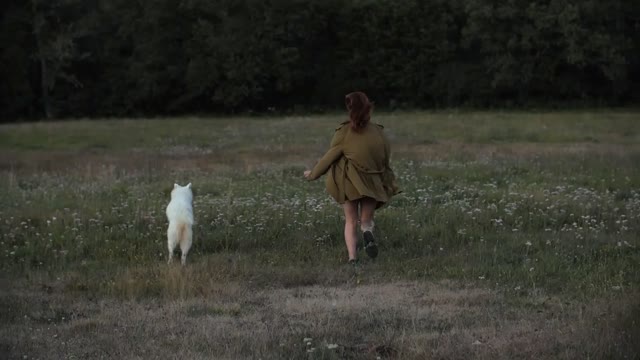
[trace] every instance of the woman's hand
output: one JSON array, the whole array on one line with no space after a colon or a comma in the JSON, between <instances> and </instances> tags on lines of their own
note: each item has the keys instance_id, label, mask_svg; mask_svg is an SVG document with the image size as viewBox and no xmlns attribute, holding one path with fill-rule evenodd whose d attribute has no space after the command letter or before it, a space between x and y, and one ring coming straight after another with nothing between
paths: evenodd
<instances>
[{"instance_id":1,"label":"woman's hand","mask_svg":"<svg viewBox=\"0 0 640 360\"><path fill-rule=\"evenodd\" d=\"M308 170L304 171L304 177L308 179L311 173L311 170Z\"/></svg>"}]
</instances>

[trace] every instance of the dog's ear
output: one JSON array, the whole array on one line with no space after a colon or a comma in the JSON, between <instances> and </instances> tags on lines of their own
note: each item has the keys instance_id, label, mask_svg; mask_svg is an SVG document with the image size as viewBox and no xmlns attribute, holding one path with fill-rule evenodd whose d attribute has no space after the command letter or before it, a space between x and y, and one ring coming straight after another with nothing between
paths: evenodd
<instances>
[{"instance_id":1,"label":"dog's ear","mask_svg":"<svg viewBox=\"0 0 640 360\"><path fill-rule=\"evenodd\" d=\"M191 183L188 183L186 187L190 189L191 189L192 185Z\"/></svg>"},{"instance_id":2,"label":"dog's ear","mask_svg":"<svg viewBox=\"0 0 640 360\"><path fill-rule=\"evenodd\" d=\"M179 187L180 186L176 183L174 183L174 187L173 188L175 189Z\"/></svg>"}]
</instances>

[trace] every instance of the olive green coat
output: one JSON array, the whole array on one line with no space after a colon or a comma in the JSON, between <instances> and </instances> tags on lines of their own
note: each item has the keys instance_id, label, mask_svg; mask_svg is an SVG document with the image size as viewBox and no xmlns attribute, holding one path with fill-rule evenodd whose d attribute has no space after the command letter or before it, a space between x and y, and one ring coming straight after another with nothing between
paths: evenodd
<instances>
[{"instance_id":1,"label":"olive green coat","mask_svg":"<svg viewBox=\"0 0 640 360\"><path fill-rule=\"evenodd\" d=\"M326 180L326 187L328 192L338 203L342 204L347 200L351 201L364 197L376 198L379 207L387 203L392 196L400 192L395 181L395 176L390 166L390 145L383 131L383 125L370 123L360 132L353 131L348 121L341 124L336 130L330 148L314 167L308 177L309 180L314 180L328 172Z\"/></svg>"}]
</instances>

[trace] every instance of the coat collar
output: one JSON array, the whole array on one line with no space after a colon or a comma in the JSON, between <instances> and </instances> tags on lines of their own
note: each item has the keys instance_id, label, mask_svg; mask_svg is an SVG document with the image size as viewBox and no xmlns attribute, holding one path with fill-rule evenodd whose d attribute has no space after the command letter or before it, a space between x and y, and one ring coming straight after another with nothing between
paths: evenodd
<instances>
[{"instance_id":1,"label":"coat collar","mask_svg":"<svg viewBox=\"0 0 640 360\"><path fill-rule=\"evenodd\" d=\"M351 122L348 120L343 122L334 130L339 130L345 125L349 124ZM380 129L384 129L384 126L380 124L374 123L374 125L378 126Z\"/></svg>"},{"instance_id":2,"label":"coat collar","mask_svg":"<svg viewBox=\"0 0 640 360\"><path fill-rule=\"evenodd\" d=\"M348 120L343 122L335 129L336 131L341 129L344 125L348 124L351 122Z\"/></svg>"}]
</instances>

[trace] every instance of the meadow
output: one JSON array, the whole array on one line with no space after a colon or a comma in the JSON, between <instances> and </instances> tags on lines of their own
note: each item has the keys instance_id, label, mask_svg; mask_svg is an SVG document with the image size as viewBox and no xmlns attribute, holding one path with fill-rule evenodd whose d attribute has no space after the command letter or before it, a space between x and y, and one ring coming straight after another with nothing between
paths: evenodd
<instances>
[{"instance_id":1,"label":"meadow","mask_svg":"<svg viewBox=\"0 0 640 360\"><path fill-rule=\"evenodd\" d=\"M362 252L359 267L348 266L342 231L342 210L324 191L324 179L308 183L301 175L323 154L344 115L78 120L0 126L0 351L8 359L188 358L193 359L359 359L636 358L640 357L640 119L640 112L630 110L545 112L375 112L373 120L384 125L392 143L392 165L403 193L375 214L380 255L373 261ZM165 210L173 183L194 184L195 240L186 267L167 263Z\"/></svg>"}]
</instances>

